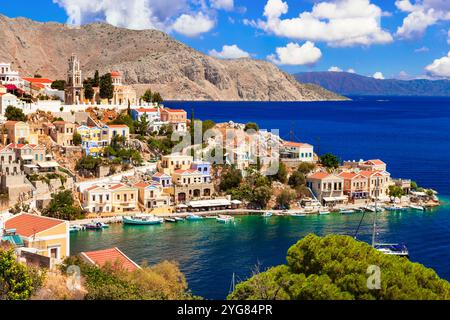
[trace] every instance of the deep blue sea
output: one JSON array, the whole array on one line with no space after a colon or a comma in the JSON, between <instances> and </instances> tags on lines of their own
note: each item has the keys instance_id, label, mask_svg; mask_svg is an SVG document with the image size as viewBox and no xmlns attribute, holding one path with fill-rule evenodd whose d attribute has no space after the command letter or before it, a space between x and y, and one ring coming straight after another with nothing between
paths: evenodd
<instances>
[{"instance_id":1,"label":"deep blue sea","mask_svg":"<svg viewBox=\"0 0 450 320\"><path fill-rule=\"evenodd\" d=\"M195 118L220 122L232 120L236 122L256 122L264 129L279 129L281 137L288 138L292 129L297 140L313 144L319 153L331 152L346 160L379 158L388 163L388 169L394 177L412 178L421 185L435 189L440 193L444 205L436 210L424 212L383 213L379 217L378 241L406 243L410 251L411 259L434 269L440 276L450 280L450 196L450 98L426 98L354 97L352 102L289 103L231 102L166 102L165 106L194 110ZM332 233L353 235L361 218L361 214L347 215L313 216L300 218L286 217L275 217L267 219L255 216L238 218L234 225L222 225L213 220L173 225L134 227L114 226L101 232L82 232L71 236L71 253L117 246L138 262L145 260L152 264L168 259L178 261L194 293L209 299L223 299L228 294L233 272L240 279L246 279L251 273L251 269L258 263L264 268L284 263L287 249L301 238L312 232L321 235ZM369 242L371 231L371 215L366 215L358 238Z\"/></svg>"}]
</instances>

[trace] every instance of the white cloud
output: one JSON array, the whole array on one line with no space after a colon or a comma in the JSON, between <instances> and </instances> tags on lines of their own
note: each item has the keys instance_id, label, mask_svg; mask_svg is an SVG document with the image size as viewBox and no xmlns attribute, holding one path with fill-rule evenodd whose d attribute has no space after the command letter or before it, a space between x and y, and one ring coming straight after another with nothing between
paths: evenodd
<instances>
[{"instance_id":1,"label":"white cloud","mask_svg":"<svg viewBox=\"0 0 450 320\"><path fill-rule=\"evenodd\" d=\"M333 66L329 68L328 71L331 72L340 72L344 71L340 68L336 66Z\"/></svg>"},{"instance_id":2,"label":"white cloud","mask_svg":"<svg viewBox=\"0 0 450 320\"><path fill-rule=\"evenodd\" d=\"M230 11L234 9L234 0L211 0L210 3L211 3L211 7L218 9L222 9L228 11Z\"/></svg>"},{"instance_id":3,"label":"white cloud","mask_svg":"<svg viewBox=\"0 0 450 320\"><path fill-rule=\"evenodd\" d=\"M369 1L371 0L353 0L327 1L320 2L315 4L310 12L306 11L300 13L297 17L282 19L282 15L288 13L288 3L281 0L268 0L264 9L264 21L260 20L252 24L267 32L280 36L295 39L325 42L331 46L342 47L346 46L379 44L388 43L393 41L391 34L387 31L382 29L380 23L381 18L384 14L380 8Z\"/></svg>"},{"instance_id":4,"label":"white cloud","mask_svg":"<svg viewBox=\"0 0 450 320\"><path fill-rule=\"evenodd\" d=\"M232 45L225 45L223 46L221 51L217 51L214 49L209 51L209 55L221 59L234 59L243 58L247 58L251 55L249 53L241 49L236 45Z\"/></svg>"},{"instance_id":5,"label":"white cloud","mask_svg":"<svg viewBox=\"0 0 450 320\"><path fill-rule=\"evenodd\" d=\"M349 68L347 71L348 73L352 73L355 74L356 72L353 68Z\"/></svg>"},{"instance_id":6,"label":"white cloud","mask_svg":"<svg viewBox=\"0 0 450 320\"><path fill-rule=\"evenodd\" d=\"M177 19L172 26L173 30L179 33L189 37L194 37L207 32L211 30L215 26L215 21L206 15L200 12L195 15L183 14L179 17Z\"/></svg>"},{"instance_id":7,"label":"white cloud","mask_svg":"<svg viewBox=\"0 0 450 320\"><path fill-rule=\"evenodd\" d=\"M375 79L381 80L385 79L383 73L379 72L375 72L372 77Z\"/></svg>"},{"instance_id":8,"label":"white cloud","mask_svg":"<svg viewBox=\"0 0 450 320\"><path fill-rule=\"evenodd\" d=\"M434 60L433 63L425 67L425 69L430 75L440 77L450 77L450 51L449 51L447 56L445 56L439 59Z\"/></svg>"},{"instance_id":9,"label":"white cloud","mask_svg":"<svg viewBox=\"0 0 450 320\"><path fill-rule=\"evenodd\" d=\"M233 1L227 0L217 0L214 2L217 6L213 8L213 1L210 8L204 0L52 0L65 10L68 16L68 23L72 25L80 25L92 22L102 21L118 27L140 30L145 29L156 29L168 32L173 30L191 36L210 31L214 27L215 23L214 17L217 12L216 8L229 8L230 3L234 5Z\"/></svg>"},{"instance_id":10,"label":"white cloud","mask_svg":"<svg viewBox=\"0 0 450 320\"><path fill-rule=\"evenodd\" d=\"M276 47L276 54L272 54L267 57L268 60L278 65L311 65L317 62L322 56L321 50L315 46L315 44L307 40L302 46L296 43L290 43L285 47Z\"/></svg>"},{"instance_id":11,"label":"white cloud","mask_svg":"<svg viewBox=\"0 0 450 320\"><path fill-rule=\"evenodd\" d=\"M450 20L450 1L446 0L415 0L414 3L409 0L396 0L395 5L402 11L409 14L404 19L402 25L398 27L396 34L402 38L411 39L421 37L425 32L428 27L437 23L440 21L445 21Z\"/></svg>"},{"instance_id":12,"label":"white cloud","mask_svg":"<svg viewBox=\"0 0 450 320\"><path fill-rule=\"evenodd\" d=\"M414 52L419 53L424 52L428 52L429 50L429 48L425 46L418 48L414 50Z\"/></svg>"}]
</instances>

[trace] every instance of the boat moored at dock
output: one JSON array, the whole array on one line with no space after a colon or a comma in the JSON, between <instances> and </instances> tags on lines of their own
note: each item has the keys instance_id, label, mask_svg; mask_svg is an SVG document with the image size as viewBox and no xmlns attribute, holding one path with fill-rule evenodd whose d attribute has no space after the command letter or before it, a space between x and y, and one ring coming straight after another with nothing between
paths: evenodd
<instances>
[{"instance_id":1,"label":"boat moored at dock","mask_svg":"<svg viewBox=\"0 0 450 320\"><path fill-rule=\"evenodd\" d=\"M220 216L216 217L216 220L221 223L227 223L234 222L234 217L227 215L218 215Z\"/></svg>"},{"instance_id":2,"label":"boat moored at dock","mask_svg":"<svg viewBox=\"0 0 450 320\"><path fill-rule=\"evenodd\" d=\"M160 224L164 222L164 219L151 216L147 217L137 216L134 217L128 216L127 217L123 217L123 221L124 225L156 225Z\"/></svg>"},{"instance_id":3,"label":"boat moored at dock","mask_svg":"<svg viewBox=\"0 0 450 320\"><path fill-rule=\"evenodd\" d=\"M191 221L197 221L205 219L201 216L193 214L191 214L187 216L186 219L186 220Z\"/></svg>"}]
</instances>

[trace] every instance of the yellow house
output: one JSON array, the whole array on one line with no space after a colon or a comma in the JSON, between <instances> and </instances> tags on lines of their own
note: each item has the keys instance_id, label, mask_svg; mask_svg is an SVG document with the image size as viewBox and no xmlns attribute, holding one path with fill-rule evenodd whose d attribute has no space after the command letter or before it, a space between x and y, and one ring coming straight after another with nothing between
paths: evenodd
<instances>
[{"instance_id":1,"label":"yellow house","mask_svg":"<svg viewBox=\"0 0 450 320\"><path fill-rule=\"evenodd\" d=\"M111 192L112 208L112 212L127 212L136 210L138 207L138 188L132 187L122 184L118 184L110 187Z\"/></svg>"},{"instance_id":2,"label":"yellow house","mask_svg":"<svg viewBox=\"0 0 450 320\"><path fill-rule=\"evenodd\" d=\"M18 121L7 121L3 124L3 128L1 131L2 139L3 143L8 144L12 143L17 144L38 144L38 134L32 133L28 124L24 122Z\"/></svg>"},{"instance_id":3,"label":"yellow house","mask_svg":"<svg viewBox=\"0 0 450 320\"><path fill-rule=\"evenodd\" d=\"M59 262L70 255L70 245L69 222L67 221L24 213L14 216L5 222L5 229L8 230L15 229L15 233L21 237L24 243L25 248L31 249L38 254L50 258L55 262Z\"/></svg>"},{"instance_id":4,"label":"yellow house","mask_svg":"<svg viewBox=\"0 0 450 320\"><path fill-rule=\"evenodd\" d=\"M165 174L170 175L171 175L177 170L186 170L190 169L193 162L193 157L191 156L179 154L171 154L169 155L163 156L161 160L158 165L158 171Z\"/></svg>"}]
</instances>

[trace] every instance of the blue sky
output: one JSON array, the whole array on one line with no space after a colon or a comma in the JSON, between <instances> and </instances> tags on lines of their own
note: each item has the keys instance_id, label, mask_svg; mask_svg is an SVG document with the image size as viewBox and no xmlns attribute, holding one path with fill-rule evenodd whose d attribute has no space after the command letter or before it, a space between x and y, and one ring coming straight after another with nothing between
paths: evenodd
<instances>
[{"instance_id":1,"label":"blue sky","mask_svg":"<svg viewBox=\"0 0 450 320\"><path fill-rule=\"evenodd\" d=\"M410 78L426 76L436 78L450 78L450 1L445 0L236 0L17 0L0 2L0 13L10 17L24 16L42 22L51 21L80 24L96 21L106 21L117 26L135 29L157 28L202 52L221 58L228 58L245 56L272 61L288 72L313 71L323 71L335 66L334 70L353 70L360 74L389 78Z\"/></svg>"}]
</instances>

